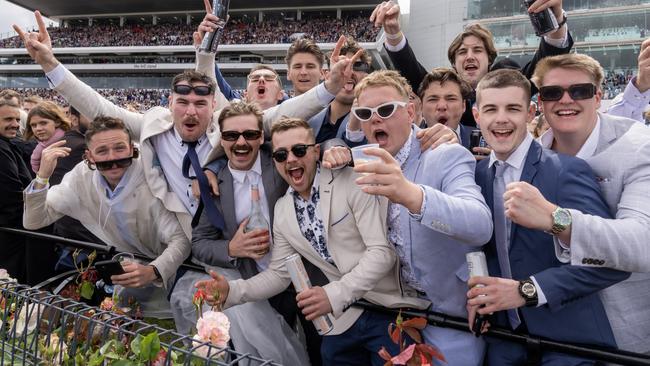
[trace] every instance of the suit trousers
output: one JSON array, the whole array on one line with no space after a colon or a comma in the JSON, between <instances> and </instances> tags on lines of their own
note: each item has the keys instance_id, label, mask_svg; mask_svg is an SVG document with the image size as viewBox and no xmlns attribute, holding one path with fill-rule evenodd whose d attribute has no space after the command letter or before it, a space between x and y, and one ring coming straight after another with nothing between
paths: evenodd
<instances>
[{"instance_id":1,"label":"suit trousers","mask_svg":"<svg viewBox=\"0 0 650 366\"><path fill-rule=\"evenodd\" d=\"M324 335L321 348L322 353L323 365L328 366L348 366L365 365L382 366L386 363L378 354L379 350L383 347L394 357L399 353L399 346L392 341L388 332L389 324L396 321L394 316L384 314L372 311L366 310L363 313L351 327L344 332L338 335L329 336ZM407 339L407 346L414 342L406 335Z\"/></svg>"}]
</instances>

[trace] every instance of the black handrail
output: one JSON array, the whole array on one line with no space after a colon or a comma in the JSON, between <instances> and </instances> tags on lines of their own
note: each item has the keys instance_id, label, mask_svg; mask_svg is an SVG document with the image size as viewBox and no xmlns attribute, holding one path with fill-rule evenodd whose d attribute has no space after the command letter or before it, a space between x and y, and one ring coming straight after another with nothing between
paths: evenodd
<instances>
[{"instance_id":1,"label":"black handrail","mask_svg":"<svg viewBox=\"0 0 650 366\"><path fill-rule=\"evenodd\" d=\"M516 333L510 330L492 325L482 336L492 337L527 345L533 344L543 350L557 352L624 365L639 366L650 366L650 356L621 350L605 350L593 348L589 346L563 343L521 333ZM429 311L408 309L408 310L389 309L364 300L356 301L355 305L371 310L397 316L399 312L406 318L421 317L426 319L430 325L470 332L467 319ZM69 245L79 248L101 251L111 254L117 253L116 247L111 245L104 245L59 237L54 235L18 229L0 227L0 231L32 237ZM180 266L190 270L204 272L203 267L187 262ZM150 261L154 259L138 254L133 254L136 258ZM49 279L42 284L51 283L54 279ZM69 273L59 275L65 278Z\"/></svg>"}]
</instances>

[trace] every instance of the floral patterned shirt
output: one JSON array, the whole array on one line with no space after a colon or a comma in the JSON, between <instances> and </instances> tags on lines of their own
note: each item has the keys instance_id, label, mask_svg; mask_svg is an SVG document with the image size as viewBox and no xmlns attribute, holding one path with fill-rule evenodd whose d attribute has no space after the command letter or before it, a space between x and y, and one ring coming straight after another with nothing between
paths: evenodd
<instances>
[{"instance_id":1,"label":"floral patterned shirt","mask_svg":"<svg viewBox=\"0 0 650 366\"><path fill-rule=\"evenodd\" d=\"M309 200L303 199L297 191L290 187L289 192L293 197L295 211L300 230L303 235L319 255L328 262L334 263L328 251L325 236L325 230L323 222L320 216L318 208L320 199L319 187L320 169L318 165L311 190L311 196Z\"/></svg>"},{"instance_id":2,"label":"floral patterned shirt","mask_svg":"<svg viewBox=\"0 0 650 366\"><path fill-rule=\"evenodd\" d=\"M399 222L400 214L400 205L389 202L388 211L388 237L390 242L394 245L400 261L401 273L402 281L407 285L421 292L424 292L423 288L415 276L412 269L410 257L408 257L404 247L404 240ZM406 142L394 157L402 169L410 154L412 141L414 134L412 130Z\"/></svg>"}]
</instances>

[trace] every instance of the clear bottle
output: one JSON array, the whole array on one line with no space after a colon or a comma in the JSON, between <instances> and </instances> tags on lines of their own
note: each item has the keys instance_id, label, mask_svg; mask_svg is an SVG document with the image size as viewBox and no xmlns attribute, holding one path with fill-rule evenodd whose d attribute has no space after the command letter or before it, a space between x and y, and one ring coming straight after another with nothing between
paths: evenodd
<instances>
[{"instance_id":1,"label":"clear bottle","mask_svg":"<svg viewBox=\"0 0 650 366\"><path fill-rule=\"evenodd\" d=\"M248 222L244 229L244 232L248 232L257 229L269 230L269 224L264 215L263 215L259 191L258 184L251 184L251 209Z\"/></svg>"}]
</instances>

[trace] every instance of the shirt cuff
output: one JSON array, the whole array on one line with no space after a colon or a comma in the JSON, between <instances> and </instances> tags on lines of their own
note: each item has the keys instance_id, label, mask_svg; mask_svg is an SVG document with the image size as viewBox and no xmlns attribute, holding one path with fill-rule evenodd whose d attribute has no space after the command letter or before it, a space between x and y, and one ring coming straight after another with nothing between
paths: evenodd
<instances>
[{"instance_id":1,"label":"shirt cuff","mask_svg":"<svg viewBox=\"0 0 650 366\"><path fill-rule=\"evenodd\" d=\"M547 302L547 300L543 292L543 291L536 280L534 276L530 277L534 284L535 285L538 296L538 305L535 307L539 307L545 305Z\"/></svg>"},{"instance_id":2,"label":"shirt cuff","mask_svg":"<svg viewBox=\"0 0 650 366\"><path fill-rule=\"evenodd\" d=\"M406 38L403 34L401 41L398 44L394 46L389 44L385 41L384 44L385 49L391 52L398 52L402 50L406 45Z\"/></svg>"},{"instance_id":3,"label":"shirt cuff","mask_svg":"<svg viewBox=\"0 0 650 366\"><path fill-rule=\"evenodd\" d=\"M419 222L421 221L424 213L426 209L427 202L427 198L426 191L422 185L418 185L422 192L423 196L422 203L420 208L420 212L419 214L415 214L409 211L408 212L409 216L413 219Z\"/></svg>"},{"instance_id":4,"label":"shirt cuff","mask_svg":"<svg viewBox=\"0 0 650 366\"><path fill-rule=\"evenodd\" d=\"M361 142L365 137L365 135L362 130L352 131L346 128L346 139L351 142Z\"/></svg>"},{"instance_id":5,"label":"shirt cuff","mask_svg":"<svg viewBox=\"0 0 650 366\"><path fill-rule=\"evenodd\" d=\"M324 83L320 83L316 88L316 92L317 98L322 106L328 106L331 101L335 98L335 95L329 92L326 87Z\"/></svg>"},{"instance_id":6,"label":"shirt cuff","mask_svg":"<svg viewBox=\"0 0 650 366\"><path fill-rule=\"evenodd\" d=\"M28 194L32 194L41 192L45 190L49 189L50 185L48 182L45 187L38 189L34 188L35 180L33 180L25 190L25 193Z\"/></svg>"},{"instance_id":7,"label":"shirt cuff","mask_svg":"<svg viewBox=\"0 0 650 366\"><path fill-rule=\"evenodd\" d=\"M623 95L623 99L628 102L629 102L635 106L642 107L647 106L650 102L650 89L642 93L638 89L635 84L638 76L634 76L630 81L624 90Z\"/></svg>"},{"instance_id":8,"label":"shirt cuff","mask_svg":"<svg viewBox=\"0 0 650 366\"><path fill-rule=\"evenodd\" d=\"M562 263L570 263L571 261L571 251L569 246L560 241L557 237L553 236L553 238L555 249L556 258Z\"/></svg>"},{"instance_id":9,"label":"shirt cuff","mask_svg":"<svg viewBox=\"0 0 650 366\"><path fill-rule=\"evenodd\" d=\"M559 39L553 38L547 37L549 36L544 36L544 41L548 44L554 47L559 48L564 48L568 47L568 27L564 27L564 33L563 37Z\"/></svg>"},{"instance_id":10,"label":"shirt cuff","mask_svg":"<svg viewBox=\"0 0 650 366\"><path fill-rule=\"evenodd\" d=\"M66 68L62 64L58 64L54 69L49 72L45 74L50 88L53 89L59 86L65 80Z\"/></svg>"}]
</instances>

